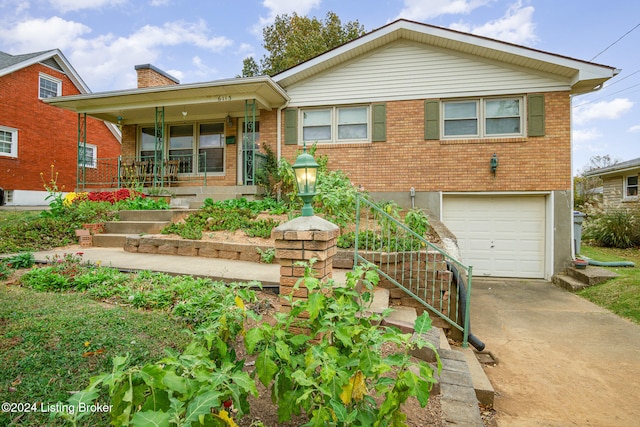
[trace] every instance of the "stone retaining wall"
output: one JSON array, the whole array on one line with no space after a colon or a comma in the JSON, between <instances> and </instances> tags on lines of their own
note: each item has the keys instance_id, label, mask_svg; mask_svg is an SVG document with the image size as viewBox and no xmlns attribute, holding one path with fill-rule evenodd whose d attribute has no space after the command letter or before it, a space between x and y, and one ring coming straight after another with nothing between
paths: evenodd
<instances>
[{"instance_id":1,"label":"stone retaining wall","mask_svg":"<svg viewBox=\"0 0 640 427\"><path fill-rule=\"evenodd\" d=\"M274 247L269 245L259 245L251 244L218 242L197 240L171 239L153 237L137 236L127 236L124 248L127 252L171 255L194 256L256 262L261 262L261 256L257 249L264 251ZM275 258L273 262L279 262Z\"/></svg>"}]
</instances>

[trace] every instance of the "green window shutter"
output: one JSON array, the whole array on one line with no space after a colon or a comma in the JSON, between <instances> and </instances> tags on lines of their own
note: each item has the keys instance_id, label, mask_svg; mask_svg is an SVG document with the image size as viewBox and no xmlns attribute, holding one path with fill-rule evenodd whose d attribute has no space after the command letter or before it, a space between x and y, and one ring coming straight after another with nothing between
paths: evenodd
<instances>
[{"instance_id":1,"label":"green window shutter","mask_svg":"<svg viewBox=\"0 0 640 427\"><path fill-rule=\"evenodd\" d=\"M545 135L545 103L544 94L534 94L528 96L528 135L536 137Z\"/></svg>"},{"instance_id":2,"label":"green window shutter","mask_svg":"<svg viewBox=\"0 0 640 427\"><path fill-rule=\"evenodd\" d=\"M438 100L426 100L424 108L424 136L425 140L440 140L440 132L439 127L440 121L439 116L440 104Z\"/></svg>"},{"instance_id":3,"label":"green window shutter","mask_svg":"<svg viewBox=\"0 0 640 427\"><path fill-rule=\"evenodd\" d=\"M382 142L386 141L386 104L377 104L373 106L373 117L372 140L374 142Z\"/></svg>"},{"instance_id":4,"label":"green window shutter","mask_svg":"<svg viewBox=\"0 0 640 427\"><path fill-rule=\"evenodd\" d=\"M285 128L284 137L284 145L296 145L298 142L298 109L286 109L284 113L284 124Z\"/></svg>"}]
</instances>

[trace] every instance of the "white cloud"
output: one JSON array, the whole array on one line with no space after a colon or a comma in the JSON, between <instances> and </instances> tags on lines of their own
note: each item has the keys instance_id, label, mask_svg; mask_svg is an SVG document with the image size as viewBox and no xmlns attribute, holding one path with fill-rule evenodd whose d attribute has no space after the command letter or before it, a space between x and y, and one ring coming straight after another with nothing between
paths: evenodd
<instances>
[{"instance_id":1,"label":"white cloud","mask_svg":"<svg viewBox=\"0 0 640 427\"><path fill-rule=\"evenodd\" d=\"M218 72L217 68L207 66L202 60L199 56L194 56L192 59L192 63L195 67L194 74L202 79L206 79L210 80L212 76L215 76Z\"/></svg>"},{"instance_id":2,"label":"white cloud","mask_svg":"<svg viewBox=\"0 0 640 427\"><path fill-rule=\"evenodd\" d=\"M295 12L297 14L303 16L307 15L311 10L320 6L322 0L263 0L262 4L268 11L267 17L260 17L258 22L252 29L252 33L262 36L262 29L266 26L271 25L275 20L276 16L286 14L291 14Z\"/></svg>"},{"instance_id":3,"label":"white cloud","mask_svg":"<svg viewBox=\"0 0 640 427\"><path fill-rule=\"evenodd\" d=\"M636 125L631 127L628 129L628 132L633 133L640 132L640 125Z\"/></svg>"},{"instance_id":4,"label":"white cloud","mask_svg":"<svg viewBox=\"0 0 640 427\"><path fill-rule=\"evenodd\" d=\"M21 22L0 33L0 38L4 44L11 47L11 52L25 53L58 48L65 54L73 66L95 92L110 88L122 89L136 86L135 64L156 63L162 58L172 59L165 51L164 47L181 45L194 46L217 54L232 45L232 41L224 37L209 36L210 32L205 22L171 22L158 26L147 25L128 35L119 37L110 33L91 38L86 36L92 31L86 25L57 17L53 17L46 20L34 19ZM184 73L174 69L170 73L181 80ZM215 74L207 77L213 79Z\"/></svg>"},{"instance_id":5,"label":"white cloud","mask_svg":"<svg viewBox=\"0 0 640 427\"><path fill-rule=\"evenodd\" d=\"M169 5L170 1L171 0L151 0L150 3L151 6L155 7L160 6L164 6Z\"/></svg>"},{"instance_id":6,"label":"white cloud","mask_svg":"<svg viewBox=\"0 0 640 427\"><path fill-rule=\"evenodd\" d=\"M113 6L126 3L128 0L49 0L54 9L64 12L74 11L86 9L98 9L104 6Z\"/></svg>"},{"instance_id":7,"label":"white cloud","mask_svg":"<svg viewBox=\"0 0 640 427\"><path fill-rule=\"evenodd\" d=\"M585 129L573 130L573 142L582 142L589 141L600 138L603 134L596 129L593 128L589 129Z\"/></svg>"},{"instance_id":8,"label":"white cloud","mask_svg":"<svg viewBox=\"0 0 640 427\"><path fill-rule=\"evenodd\" d=\"M402 18L411 20L424 21L441 15L450 14L468 14L477 8L491 3L494 0L404 0L404 7L400 12L396 19Z\"/></svg>"},{"instance_id":9,"label":"white cloud","mask_svg":"<svg viewBox=\"0 0 640 427\"><path fill-rule=\"evenodd\" d=\"M535 43L537 39L535 32L535 25L533 21L534 8L530 6L523 7L522 2L518 1L517 3L511 5L503 17L486 23L481 25L473 26L462 21L453 24L449 27L455 30L466 32L516 44L526 45Z\"/></svg>"},{"instance_id":10,"label":"white cloud","mask_svg":"<svg viewBox=\"0 0 640 427\"><path fill-rule=\"evenodd\" d=\"M86 34L90 33L91 29L87 26L78 22L68 21L56 16L46 19L34 19L23 21L12 27L6 28L0 35L0 39L6 44L12 46L14 52L25 53L56 48L63 50L67 49L74 45L77 39Z\"/></svg>"},{"instance_id":11,"label":"white cloud","mask_svg":"<svg viewBox=\"0 0 640 427\"><path fill-rule=\"evenodd\" d=\"M573 122L578 125L580 125L595 120L607 119L608 120L617 119L632 108L634 104L633 102L626 98L617 98L611 101L604 101L586 104L573 108Z\"/></svg>"}]
</instances>

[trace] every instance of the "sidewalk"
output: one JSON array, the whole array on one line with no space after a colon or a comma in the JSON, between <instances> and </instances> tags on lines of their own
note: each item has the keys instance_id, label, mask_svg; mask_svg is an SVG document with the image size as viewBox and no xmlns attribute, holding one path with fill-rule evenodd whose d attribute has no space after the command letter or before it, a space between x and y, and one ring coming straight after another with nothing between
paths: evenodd
<instances>
[{"instance_id":1,"label":"sidewalk","mask_svg":"<svg viewBox=\"0 0 640 427\"><path fill-rule=\"evenodd\" d=\"M122 248L109 248L93 247L81 248L75 245L67 249L58 249L33 253L37 262L46 262L47 257L81 252L83 260L128 271L147 270L180 275L185 274L230 282L237 282L260 281L265 287L278 286L280 279L280 268L278 264L267 264L236 260L232 261L223 259L169 255L163 255L125 252ZM347 270L334 269L333 276L338 282L344 281Z\"/></svg>"}]
</instances>

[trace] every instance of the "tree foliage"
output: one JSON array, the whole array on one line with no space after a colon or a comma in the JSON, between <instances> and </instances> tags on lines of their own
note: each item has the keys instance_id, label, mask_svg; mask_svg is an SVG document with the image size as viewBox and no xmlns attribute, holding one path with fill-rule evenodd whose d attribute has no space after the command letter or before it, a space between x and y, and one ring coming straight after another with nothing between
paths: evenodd
<instances>
[{"instance_id":1,"label":"tree foliage","mask_svg":"<svg viewBox=\"0 0 640 427\"><path fill-rule=\"evenodd\" d=\"M332 12L328 12L323 21L313 17L300 16L295 13L291 15L286 14L277 16L273 24L263 29L263 46L268 53L260 62L259 68L253 58L246 58L243 62L243 77L253 76L261 74L274 75L336 47L363 35L365 31L363 26L357 20L347 22L343 24L338 16Z\"/></svg>"},{"instance_id":2,"label":"tree foliage","mask_svg":"<svg viewBox=\"0 0 640 427\"><path fill-rule=\"evenodd\" d=\"M610 155L603 155L601 156L594 156L589 159L589 164L584 167L578 172L578 176L574 177L574 208L578 210L585 210L597 203L598 199L598 194L597 189L603 186L602 178L598 176L587 176L587 173L594 170L614 165L620 161L611 157Z\"/></svg>"}]
</instances>

